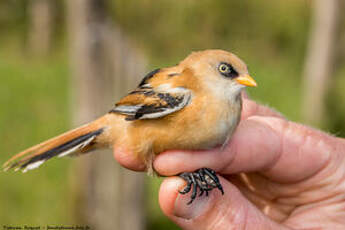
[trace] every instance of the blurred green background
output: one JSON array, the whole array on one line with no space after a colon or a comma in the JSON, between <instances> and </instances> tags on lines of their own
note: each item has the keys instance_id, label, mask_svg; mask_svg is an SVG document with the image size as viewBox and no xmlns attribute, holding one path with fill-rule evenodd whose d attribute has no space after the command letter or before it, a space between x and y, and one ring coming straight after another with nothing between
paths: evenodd
<instances>
[{"instance_id":1,"label":"blurred green background","mask_svg":"<svg viewBox=\"0 0 345 230\"><path fill-rule=\"evenodd\" d=\"M247 63L251 74L258 83L259 87L248 90L251 98L277 109L289 119L299 122L303 121L301 110L303 95L303 71L311 26L312 8L313 1L301 0L267 0L263 1L249 0L196 0L176 1L162 0L158 1L148 0L116 0L107 2L107 10L111 23L115 24L130 38L132 43L145 55L149 69L173 65L195 50L219 48L234 52ZM34 1L6 0L0 2L0 150L0 162L3 162L13 154L41 141L67 130L72 127L69 52L67 34L66 1L52 1L54 13L51 31L49 50L43 54L37 55L30 45L31 21L30 6ZM71 177L70 172L76 159L61 159L28 173L0 173L0 224L80 224L71 212L74 208L70 189ZM339 58L332 73L325 103L326 112L323 120L318 127L341 136L345 136L345 99L344 58ZM147 178L147 229L179 229L160 212L157 199L160 178Z\"/></svg>"}]
</instances>

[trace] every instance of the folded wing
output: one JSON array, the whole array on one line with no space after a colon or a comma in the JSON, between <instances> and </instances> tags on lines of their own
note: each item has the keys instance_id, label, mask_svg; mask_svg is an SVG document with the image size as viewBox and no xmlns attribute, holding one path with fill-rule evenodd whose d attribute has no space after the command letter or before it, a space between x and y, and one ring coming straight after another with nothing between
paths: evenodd
<instances>
[{"instance_id":1,"label":"folded wing","mask_svg":"<svg viewBox=\"0 0 345 230\"><path fill-rule=\"evenodd\" d=\"M129 94L125 97L120 100L110 112L122 114L126 115L125 119L130 121L134 120L143 119L154 119L162 117L180 110L190 103L192 95L191 91L181 86L174 86L167 81L162 84L154 84L156 79L159 81L163 76L154 77L159 71L155 71L152 75L146 76L137 89Z\"/></svg>"}]
</instances>

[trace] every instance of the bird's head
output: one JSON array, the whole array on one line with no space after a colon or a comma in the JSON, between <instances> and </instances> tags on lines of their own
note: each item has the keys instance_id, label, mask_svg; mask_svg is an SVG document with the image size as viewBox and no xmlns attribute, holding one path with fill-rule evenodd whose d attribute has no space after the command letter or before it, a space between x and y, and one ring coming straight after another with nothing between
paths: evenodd
<instances>
[{"instance_id":1,"label":"bird's head","mask_svg":"<svg viewBox=\"0 0 345 230\"><path fill-rule=\"evenodd\" d=\"M245 86L252 86L252 87L257 85L254 79L249 75L247 67L245 63L239 58L235 55L229 52L222 50L206 50L204 51L194 52L181 62L180 64L189 69L199 78L205 83L207 87L216 93L230 97L236 96Z\"/></svg>"}]
</instances>

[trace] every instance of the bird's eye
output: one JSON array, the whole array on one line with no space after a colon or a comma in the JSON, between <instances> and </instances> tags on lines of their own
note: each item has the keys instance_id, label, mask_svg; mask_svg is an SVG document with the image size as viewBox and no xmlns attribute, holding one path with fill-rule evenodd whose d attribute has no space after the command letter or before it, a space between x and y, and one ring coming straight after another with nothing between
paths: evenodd
<instances>
[{"instance_id":1,"label":"bird's eye","mask_svg":"<svg viewBox=\"0 0 345 230\"><path fill-rule=\"evenodd\" d=\"M226 63L221 63L218 68L219 71L223 76L233 78L237 76L238 76L238 74L230 64Z\"/></svg>"},{"instance_id":2,"label":"bird's eye","mask_svg":"<svg viewBox=\"0 0 345 230\"><path fill-rule=\"evenodd\" d=\"M230 72L231 72L231 67L228 65L224 63L223 63L219 65L219 71L224 74L226 74Z\"/></svg>"}]
</instances>

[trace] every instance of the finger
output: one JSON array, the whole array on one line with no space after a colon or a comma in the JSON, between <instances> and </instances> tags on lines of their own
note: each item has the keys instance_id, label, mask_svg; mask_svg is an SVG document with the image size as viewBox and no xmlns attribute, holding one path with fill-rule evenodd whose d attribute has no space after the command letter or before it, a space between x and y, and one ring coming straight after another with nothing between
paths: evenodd
<instances>
[{"instance_id":1,"label":"finger","mask_svg":"<svg viewBox=\"0 0 345 230\"><path fill-rule=\"evenodd\" d=\"M145 171L146 167L144 163L139 159L134 156L132 152L130 152L123 147L118 146L114 146L113 151L114 157L123 167L136 171Z\"/></svg>"},{"instance_id":2,"label":"finger","mask_svg":"<svg viewBox=\"0 0 345 230\"><path fill-rule=\"evenodd\" d=\"M231 140L223 150L219 149L204 151L170 151L160 154L154 162L154 167L161 175L175 175L181 172L190 171L205 167L209 167L223 174L229 174L243 172L261 172L266 176L280 182L295 182L311 176L319 171L327 163L332 151L332 137L307 127L280 119L271 117L267 117L253 116L242 122L240 124Z\"/></svg>"},{"instance_id":3,"label":"finger","mask_svg":"<svg viewBox=\"0 0 345 230\"><path fill-rule=\"evenodd\" d=\"M274 222L264 215L246 199L243 196L237 189L237 188L224 179L220 177L225 193L224 195L215 190L210 192L208 196L202 196L197 198L191 205L187 205L190 198L190 194L182 195L177 192L181 190L185 184L184 181L177 177L173 177L164 180L160 188L159 197L159 203L164 214L183 229L192 230L196 229L200 230L207 229L265 229L285 229L284 227Z\"/></svg>"},{"instance_id":4,"label":"finger","mask_svg":"<svg viewBox=\"0 0 345 230\"><path fill-rule=\"evenodd\" d=\"M247 97L243 97L243 106L242 110L241 117L242 120L246 119L251 116L268 116L281 118L285 119L283 115L277 111L272 108L258 104L256 102L246 98Z\"/></svg>"}]
</instances>

